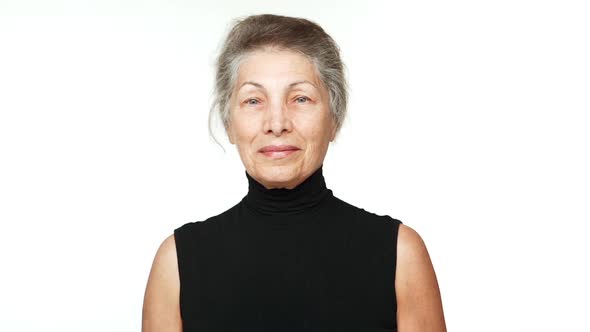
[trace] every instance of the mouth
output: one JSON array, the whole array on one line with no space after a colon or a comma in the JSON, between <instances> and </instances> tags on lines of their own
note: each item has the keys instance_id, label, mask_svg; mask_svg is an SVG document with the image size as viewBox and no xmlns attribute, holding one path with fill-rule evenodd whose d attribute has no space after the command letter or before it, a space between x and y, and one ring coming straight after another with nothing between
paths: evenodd
<instances>
[{"instance_id":1,"label":"mouth","mask_svg":"<svg viewBox=\"0 0 590 332\"><path fill-rule=\"evenodd\" d=\"M289 145L280 145L278 146L272 145L263 148L258 151L266 157L275 159L284 158L294 154L302 150L297 147Z\"/></svg>"}]
</instances>

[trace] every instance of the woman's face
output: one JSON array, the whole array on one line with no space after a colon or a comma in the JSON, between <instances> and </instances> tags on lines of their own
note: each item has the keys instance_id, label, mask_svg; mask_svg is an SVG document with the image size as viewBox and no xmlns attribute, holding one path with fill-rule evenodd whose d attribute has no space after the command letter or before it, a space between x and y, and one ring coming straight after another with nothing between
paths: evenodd
<instances>
[{"instance_id":1,"label":"woman's face","mask_svg":"<svg viewBox=\"0 0 590 332\"><path fill-rule=\"evenodd\" d=\"M267 188L293 188L307 178L323 163L329 144L335 138L335 125L329 110L329 96L316 74L312 63L305 56L291 51L265 50L251 53L241 63L230 103L230 121L227 129L230 142L235 145L248 173ZM284 151L264 151L272 148Z\"/></svg>"}]
</instances>

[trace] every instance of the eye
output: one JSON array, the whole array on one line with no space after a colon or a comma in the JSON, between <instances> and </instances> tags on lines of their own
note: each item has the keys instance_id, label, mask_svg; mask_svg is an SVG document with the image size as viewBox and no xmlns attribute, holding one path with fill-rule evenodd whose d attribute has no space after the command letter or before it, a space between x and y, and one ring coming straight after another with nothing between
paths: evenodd
<instances>
[{"instance_id":1,"label":"eye","mask_svg":"<svg viewBox=\"0 0 590 332\"><path fill-rule=\"evenodd\" d=\"M310 99L308 97L304 96L299 96L301 97L297 97L296 100L297 101L301 101L302 99L305 103L305 101L309 101Z\"/></svg>"},{"instance_id":2,"label":"eye","mask_svg":"<svg viewBox=\"0 0 590 332\"><path fill-rule=\"evenodd\" d=\"M260 102L257 99L253 98L249 99L248 98L245 102L246 104L251 105L256 105Z\"/></svg>"}]
</instances>

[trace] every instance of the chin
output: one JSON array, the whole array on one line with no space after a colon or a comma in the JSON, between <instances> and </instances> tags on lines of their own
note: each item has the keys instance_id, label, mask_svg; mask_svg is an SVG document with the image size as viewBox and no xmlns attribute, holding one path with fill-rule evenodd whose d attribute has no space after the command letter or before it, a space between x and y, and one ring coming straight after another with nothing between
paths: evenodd
<instances>
[{"instance_id":1,"label":"chin","mask_svg":"<svg viewBox=\"0 0 590 332\"><path fill-rule=\"evenodd\" d=\"M278 185L282 183L290 183L298 179L300 175L300 168L295 164L291 164L287 165L266 165L258 169L258 176L266 182Z\"/></svg>"}]
</instances>

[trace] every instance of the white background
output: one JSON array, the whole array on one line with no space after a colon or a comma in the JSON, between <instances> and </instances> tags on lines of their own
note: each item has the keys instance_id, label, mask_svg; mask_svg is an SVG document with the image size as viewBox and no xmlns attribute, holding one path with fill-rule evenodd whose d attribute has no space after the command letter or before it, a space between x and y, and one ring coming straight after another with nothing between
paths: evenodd
<instances>
[{"instance_id":1,"label":"white background","mask_svg":"<svg viewBox=\"0 0 590 332\"><path fill-rule=\"evenodd\" d=\"M231 207L248 191L244 169L234 148L218 129L226 153L208 137L207 124L216 51L232 18L248 14L271 13L305 17L319 23L340 44L351 86L349 117L325 160L324 173L328 187L340 198L366 210L400 219L420 233L428 248L439 279L448 331L590 331L589 241L590 205L590 13L587 1L357 1L355 5L339 1L299 1L281 5L276 1L0 1L0 331L140 331L144 290L153 257L161 241L184 223L206 219Z\"/></svg>"}]
</instances>

